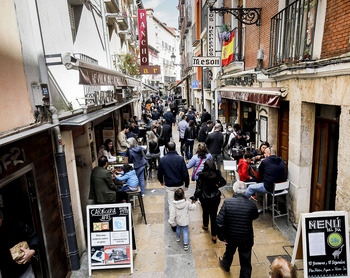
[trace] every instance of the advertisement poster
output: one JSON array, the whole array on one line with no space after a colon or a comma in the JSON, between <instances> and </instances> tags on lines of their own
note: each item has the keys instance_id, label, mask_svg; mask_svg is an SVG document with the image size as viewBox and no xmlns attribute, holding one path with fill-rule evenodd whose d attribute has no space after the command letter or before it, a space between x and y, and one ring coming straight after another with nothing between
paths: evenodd
<instances>
[{"instance_id":1,"label":"advertisement poster","mask_svg":"<svg viewBox=\"0 0 350 278\"><path fill-rule=\"evenodd\" d=\"M132 257L131 214L131 206L127 203L121 203L123 204L95 205L87 206L88 238L89 266L89 274L91 277L91 271L94 269L115 268L130 267L133 272Z\"/></svg>"}]
</instances>

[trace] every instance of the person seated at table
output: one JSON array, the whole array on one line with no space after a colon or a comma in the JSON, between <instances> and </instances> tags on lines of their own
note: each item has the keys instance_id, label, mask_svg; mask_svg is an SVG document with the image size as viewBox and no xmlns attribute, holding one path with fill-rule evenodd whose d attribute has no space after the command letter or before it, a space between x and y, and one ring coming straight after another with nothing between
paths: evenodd
<instances>
[{"instance_id":1,"label":"person seated at table","mask_svg":"<svg viewBox=\"0 0 350 278\"><path fill-rule=\"evenodd\" d=\"M119 190L123 192L136 191L138 188L139 180L137 176L136 172L131 165L127 164L124 164L123 167L123 171L119 172L116 176L115 178L120 181L126 181L126 184Z\"/></svg>"},{"instance_id":2,"label":"person seated at table","mask_svg":"<svg viewBox=\"0 0 350 278\"><path fill-rule=\"evenodd\" d=\"M258 181L252 168L249 164L250 163L253 156L254 155L250 152L246 152L243 156L243 158L239 160L238 167L238 171L240 178L241 181L246 182L258 182Z\"/></svg>"},{"instance_id":3,"label":"person seated at table","mask_svg":"<svg viewBox=\"0 0 350 278\"><path fill-rule=\"evenodd\" d=\"M155 134L153 131L149 131L146 133L147 139L147 151L146 155L147 159L156 160L158 160L160 157L160 150L157 136Z\"/></svg>"},{"instance_id":4,"label":"person seated at table","mask_svg":"<svg viewBox=\"0 0 350 278\"><path fill-rule=\"evenodd\" d=\"M247 145L248 139L249 141L249 136L246 136L242 130L238 130L237 133L237 135L231 140L230 144L230 148L235 148L246 147Z\"/></svg>"},{"instance_id":5,"label":"person seated at table","mask_svg":"<svg viewBox=\"0 0 350 278\"><path fill-rule=\"evenodd\" d=\"M138 139L136 138L138 137L137 134L134 133L134 126L133 128L131 121L129 124L129 130L125 135L127 139L132 138Z\"/></svg>"},{"instance_id":6,"label":"person seated at table","mask_svg":"<svg viewBox=\"0 0 350 278\"><path fill-rule=\"evenodd\" d=\"M277 153L275 148L266 148L265 153L265 159L261 161L259 168L260 178L263 182L255 184L250 185L247 190L246 195L249 199L255 192L266 193L272 193L274 189L274 184L286 181L286 166L284 160L280 157L276 156Z\"/></svg>"},{"instance_id":7,"label":"person seated at table","mask_svg":"<svg viewBox=\"0 0 350 278\"><path fill-rule=\"evenodd\" d=\"M99 149L98 154L98 158L99 158L104 155L105 156L107 157L109 163L110 162L115 162L116 160L116 156L113 156L114 153L113 142L111 139L107 139Z\"/></svg>"},{"instance_id":8,"label":"person seated at table","mask_svg":"<svg viewBox=\"0 0 350 278\"><path fill-rule=\"evenodd\" d=\"M134 134L138 137L140 133L139 127L137 121L136 121L133 119L131 119L129 123L130 129Z\"/></svg>"},{"instance_id":9,"label":"person seated at table","mask_svg":"<svg viewBox=\"0 0 350 278\"><path fill-rule=\"evenodd\" d=\"M271 146L270 145L268 142L264 142L262 143L261 143L260 147L257 149L253 151L253 160L256 161L260 160L266 156L264 156L265 152L265 149Z\"/></svg>"}]
</instances>

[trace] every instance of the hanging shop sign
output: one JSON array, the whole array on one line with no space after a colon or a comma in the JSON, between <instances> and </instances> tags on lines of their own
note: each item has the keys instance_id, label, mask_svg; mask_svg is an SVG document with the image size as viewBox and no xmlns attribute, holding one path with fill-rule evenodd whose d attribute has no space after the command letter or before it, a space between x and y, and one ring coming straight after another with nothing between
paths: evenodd
<instances>
[{"instance_id":1,"label":"hanging shop sign","mask_svg":"<svg viewBox=\"0 0 350 278\"><path fill-rule=\"evenodd\" d=\"M208 31L207 48L207 52L210 57L216 56L216 46L215 27L216 29L215 22L215 13L208 8Z\"/></svg>"},{"instance_id":2,"label":"hanging shop sign","mask_svg":"<svg viewBox=\"0 0 350 278\"><path fill-rule=\"evenodd\" d=\"M140 51L140 62L141 66L148 65L149 65L149 58L148 47L147 28L147 17L146 10L142 9L138 9L138 25L139 31Z\"/></svg>"},{"instance_id":3,"label":"hanging shop sign","mask_svg":"<svg viewBox=\"0 0 350 278\"><path fill-rule=\"evenodd\" d=\"M89 271L89 277L92 273L92 270L97 269L130 268L133 274L132 236L131 211L131 203L119 203L117 204L91 205L87 206L88 253Z\"/></svg>"},{"instance_id":4,"label":"hanging shop sign","mask_svg":"<svg viewBox=\"0 0 350 278\"><path fill-rule=\"evenodd\" d=\"M152 66L146 65L142 66L142 64L139 69L139 71L141 75L148 74L152 74L154 75L161 74L161 70L160 66Z\"/></svg>"},{"instance_id":5,"label":"hanging shop sign","mask_svg":"<svg viewBox=\"0 0 350 278\"><path fill-rule=\"evenodd\" d=\"M192 60L192 67L220 67L221 63L221 58L219 57L193 57Z\"/></svg>"},{"instance_id":6,"label":"hanging shop sign","mask_svg":"<svg viewBox=\"0 0 350 278\"><path fill-rule=\"evenodd\" d=\"M350 274L349 269L350 264L349 253L348 213L344 211L322 211L318 212L301 214L299 222L297 234L293 251L292 264L299 259L303 259L304 267L304 277L314 278L319 277L349 277Z\"/></svg>"}]
</instances>

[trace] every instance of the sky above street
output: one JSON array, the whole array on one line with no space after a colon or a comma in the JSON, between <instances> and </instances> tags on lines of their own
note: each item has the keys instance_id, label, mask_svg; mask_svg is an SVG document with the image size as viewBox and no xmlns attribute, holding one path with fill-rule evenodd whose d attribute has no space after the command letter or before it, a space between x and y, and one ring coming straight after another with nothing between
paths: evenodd
<instances>
[{"instance_id":1,"label":"sky above street","mask_svg":"<svg viewBox=\"0 0 350 278\"><path fill-rule=\"evenodd\" d=\"M178 9L177 11L178 0L145 0L141 1L143 2L145 8L153 8L154 10L154 15L161 21L167 23L167 26L172 27L178 28Z\"/></svg>"}]
</instances>

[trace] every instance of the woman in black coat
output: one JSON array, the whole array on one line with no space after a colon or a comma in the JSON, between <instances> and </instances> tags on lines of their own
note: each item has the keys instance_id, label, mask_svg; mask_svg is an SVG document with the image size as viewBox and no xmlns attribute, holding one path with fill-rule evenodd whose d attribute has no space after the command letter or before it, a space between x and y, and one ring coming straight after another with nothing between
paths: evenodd
<instances>
[{"instance_id":1,"label":"woman in black coat","mask_svg":"<svg viewBox=\"0 0 350 278\"><path fill-rule=\"evenodd\" d=\"M210 216L212 241L216 244L217 236L216 218L221 194L219 187L226 185L226 180L222 176L220 171L216 169L215 163L211 160L207 159L204 164L204 169L198 175L198 180L195 192L191 199L195 202L198 198L201 202L203 213L203 222L202 229L206 231L208 230L209 218Z\"/></svg>"}]
</instances>

